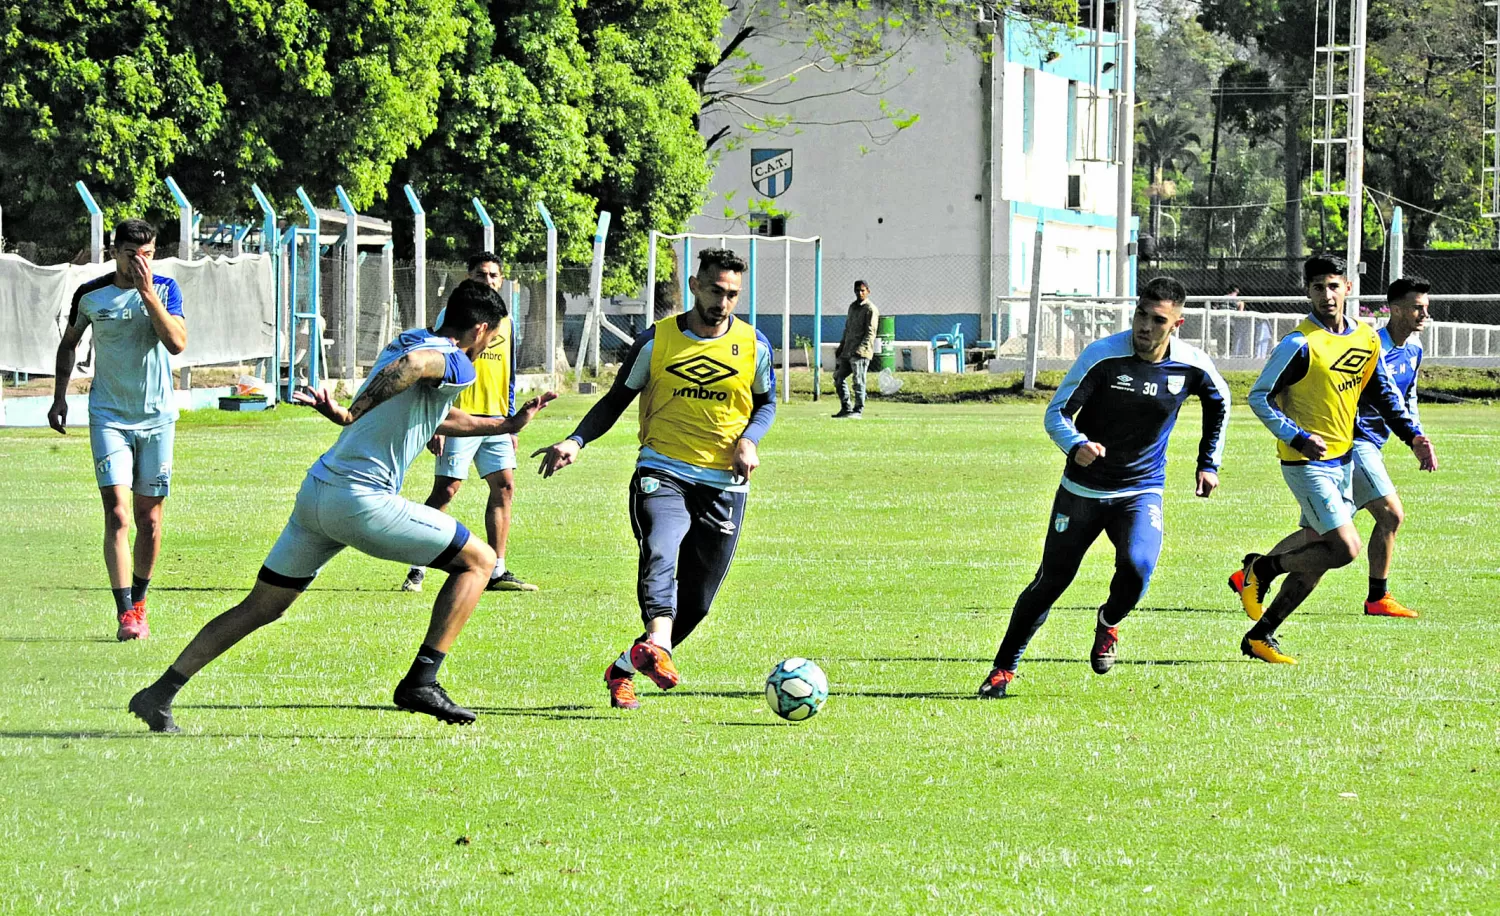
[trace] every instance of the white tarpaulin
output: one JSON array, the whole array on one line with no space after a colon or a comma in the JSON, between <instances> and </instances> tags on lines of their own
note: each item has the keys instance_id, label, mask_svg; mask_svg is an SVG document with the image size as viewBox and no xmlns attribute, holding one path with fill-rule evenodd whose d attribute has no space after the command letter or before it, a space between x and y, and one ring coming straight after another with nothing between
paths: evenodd
<instances>
[{"instance_id":1,"label":"white tarpaulin","mask_svg":"<svg viewBox=\"0 0 1500 916\"><path fill-rule=\"evenodd\" d=\"M261 253L234 258L215 258L184 262L175 258L155 260L152 268L156 274L173 278L179 285L190 339L186 352L171 359L174 367L241 362L271 356L273 348L275 302L270 257ZM113 264L38 266L16 255L0 254L0 370L47 374L54 372L56 352L75 290L80 285L113 269Z\"/></svg>"}]
</instances>

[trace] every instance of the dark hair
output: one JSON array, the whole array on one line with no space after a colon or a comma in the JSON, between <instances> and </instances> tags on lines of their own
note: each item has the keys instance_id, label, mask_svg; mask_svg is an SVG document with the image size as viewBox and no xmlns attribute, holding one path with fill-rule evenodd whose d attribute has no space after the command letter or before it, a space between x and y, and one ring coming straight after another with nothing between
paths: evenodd
<instances>
[{"instance_id":1,"label":"dark hair","mask_svg":"<svg viewBox=\"0 0 1500 916\"><path fill-rule=\"evenodd\" d=\"M504 273L504 267L500 258L492 252L485 251L473 255L468 258L466 262L466 270L471 272L483 264L494 262Z\"/></svg>"},{"instance_id":2,"label":"dark hair","mask_svg":"<svg viewBox=\"0 0 1500 916\"><path fill-rule=\"evenodd\" d=\"M1426 279L1416 275L1408 275L1397 279L1390 284L1387 293L1387 303L1394 303L1414 294L1425 294L1431 291L1431 283Z\"/></svg>"},{"instance_id":3,"label":"dark hair","mask_svg":"<svg viewBox=\"0 0 1500 916\"><path fill-rule=\"evenodd\" d=\"M1347 264L1344 258L1335 254L1321 253L1310 257L1305 261L1303 271L1304 285L1310 285L1315 278L1327 275L1336 275L1347 278Z\"/></svg>"},{"instance_id":4,"label":"dark hair","mask_svg":"<svg viewBox=\"0 0 1500 916\"><path fill-rule=\"evenodd\" d=\"M131 218L124 220L116 224L113 230L113 245L118 246L125 244L139 246L155 240L158 233L157 227L144 220Z\"/></svg>"},{"instance_id":5,"label":"dark hair","mask_svg":"<svg viewBox=\"0 0 1500 916\"><path fill-rule=\"evenodd\" d=\"M862 287L868 291L870 288L868 283L861 279L854 282L854 290L857 292Z\"/></svg>"},{"instance_id":6,"label":"dark hair","mask_svg":"<svg viewBox=\"0 0 1500 916\"><path fill-rule=\"evenodd\" d=\"M1160 276L1149 280L1139 295L1141 300L1158 302L1171 301L1181 306L1185 304L1187 292L1183 284L1172 277L1166 276Z\"/></svg>"},{"instance_id":7,"label":"dark hair","mask_svg":"<svg viewBox=\"0 0 1500 916\"><path fill-rule=\"evenodd\" d=\"M731 249L712 248L703 250L699 255L699 272L710 269L743 273L747 270L747 264Z\"/></svg>"},{"instance_id":8,"label":"dark hair","mask_svg":"<svg viewBox=\"0 0 1500 916\"><path fill-rule=\"evenodd\" d=\"M504 301L500 294L485 284L467 278L454 288L447 301L442 329L464 332L482 323L494 327L505 316Z\"/></svg>"}]
</instances>

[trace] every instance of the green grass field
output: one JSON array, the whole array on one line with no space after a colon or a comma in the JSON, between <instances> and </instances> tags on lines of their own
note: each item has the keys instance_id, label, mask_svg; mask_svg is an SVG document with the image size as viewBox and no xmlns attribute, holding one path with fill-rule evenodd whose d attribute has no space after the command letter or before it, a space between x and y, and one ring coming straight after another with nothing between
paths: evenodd
<instances>
[{"instance_id":1,"label":"green grass field","mask_svg":"<svg viewBox=\"0 0 1500 916\"><path fill-rule=\"evenodd\" d=\"M400 594L401 567L346 552L290 613L206 670L178 696L179 736L152 736L123 709L128 696L161 672L203 622L240 599L285 519L304 470L337 431L312 413L284 407L271 416L202 413L183 417L162 562L152 586L150 642L117 645L100 552L102 520L84 433L0 430L6 520L0 554L0 912L849 912L1496 912L1500 902L1500 628L1497 623L1500 414L1490 407L1423 407L1444 466L1430 477L1396 446L1390 460L1411 516L1397 548L1396 595L1425 611L1420 621L1363 618L1364 562L1335 573L1281 632L1296 668L1248 662L1236 650L1248 622L1222 581L1246 549L1267 547L1296 521L1266 434L1244 407L1235 407L1221 494L1206 502L1190 496L1199 414L1189 405L1174 441L1164 554L1145 604L1122 627L1122 665L1100 678L1085 659L1112 560L1102 541L1030 650L1007 701L974 700L1016 596L1034 571L1062 458L1041 432L1041 403L872 406L863 422L833 424L829 402L786 407L765 444L736 565L710 619L678 653L685 684L668 695L644 685L639 713L609 710L600 674L639 627L624 489L633 458L633 415L553 481L522 475L509 563L543 592L487 595L444 669L444 684L483 717L464 731L394 711L388 699L423 633L432 594ZM767 710L760 685L774 663L793 654L813 657L829 674L833 696L816 720L786 725ZM565 397L522 440L533 448L567 434L589 401ZM478 528L483 497L476 481L455 502L456 514ZM425 455L409 474L408 496L425 493L433 460Z\"/></svg>"}]
</instances>

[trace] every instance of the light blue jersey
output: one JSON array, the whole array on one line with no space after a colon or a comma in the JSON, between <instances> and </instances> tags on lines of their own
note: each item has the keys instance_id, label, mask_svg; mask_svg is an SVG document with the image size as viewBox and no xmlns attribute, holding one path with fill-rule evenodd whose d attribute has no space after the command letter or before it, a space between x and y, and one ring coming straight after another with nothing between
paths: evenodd
<instances>
[{"instance_id":1,"label":"light blue jersey","mask_svg":"<svg viewBox=\"0 0 1500 916\"><path fill-rule=\"evenodd\" d=\"M89 397L90 426L130 430L152 429L175 422L179 415L173 390L169 353L157 335L139 292L134 289L114 286L113 273L81 285L73 296L69 319L70 326L80 331L92 325L95 366ZM180 288L172 278L154 277L155 292L169 314L183 317Z\"/></svg>"},{"instance_id":2,"label":"light blue jersey","mask_svg":"<svg viewBox=\"0 0 1500 916\"><path fill-rule=\"evenodd\" d=\"M311 477L336 486L400 493L406 470L431 439L460 392L475 381L475 368L467 356L450 341L421 328L402 332L384 348L371 372L371 380L387 366L410 352L433 349L445 355L447 366L443 378L436 384L420 382L379 405L342 430L337 442L308 470ZM369 383L368 378L355 400Z\"/></svg>"}]
</instances>

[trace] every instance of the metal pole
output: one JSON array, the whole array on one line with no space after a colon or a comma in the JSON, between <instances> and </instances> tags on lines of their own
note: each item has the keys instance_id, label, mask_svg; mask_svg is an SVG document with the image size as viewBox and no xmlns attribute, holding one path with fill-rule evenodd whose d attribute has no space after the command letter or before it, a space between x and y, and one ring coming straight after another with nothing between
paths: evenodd
<instances>
[{"instance_id":1,"label":"metal pole","mask_svg":"<svg viewBox=\"0 0 1500 916\"><path fill-rule=\"evenodd\" d=\"M75 183L75 187L80 195L90 215L90 263L99 264L103 263L104 241L102 211L84 183L80 180Z\"/></svg>"},{"instance_id":2,"label":"metal pole","mask_svg":"<svg viewBox=\"0 0 1500 916\"><path fill-rule=\"evenodd\" d=\"M546 319L546 351L544 361L545 370L551 376L555 371L555 362L557 347L556 306L557 288L557 231L549 212L543 203L539 201L536 205L547 229L547 257L545 286L546 290L545 315Z\"/></svg>"},{"instance_id":3,"label":"metal pole","mask_svg":"<svg viewBox=\"0 0 1500 916\"><path fill-rule=\"evenodd\" d=\"M345 287L342 353L345 378L352 380L358 376L357 356L358 268L358 214L341 185L335 187L335 192L346 219L344 246L345 276Z\"/></svg>"},{"instance_id":4,"label":"metal pole","mask_svg":"<svg viewBox=\"0 0 1500 916\"><path fill-rule=\"evenodd\" d=\"M482 203L477 197L471 198L473 207L479 218L482 228L482 242L484 252L494 253L494 224Z\"/></svg>"},{"instance_id":5,"label":"metal pole","mask_svg":"<svg viewBox=\"0 0 1500 916\"><path fill-rule=\"evenodd\" d=\"M791 336L791 242L788 238L784 243L785 247L784 258L784 289L782 338L783 360L783 376L785 383L783 402L790 403L791 399L790 366Z\"/></svg>"},{"instance_id":6,"label":"metal pole","mask_svg":"<svg viewBox=\"0 0 1500 916\"><path fill-rule=\"evenodd\" d=\"M279 386L281 358L282 315L284 298L281 275L281 252L276 229L277 216L267 197L256 184L252 184L251 190L263 214L261 253L270 255L274 294L273 350L268 381L272 392L272 404L280 397Z\"/></svg>"},{"instance_id":7,"label":"metal pole","mask_svg":"<svg viewBox=\"0 0 1500 916\"><path fill-rule=\"evenodd\" d=\"M1034 390L1036 386L1041 333L1042 313L1040 300L1044 227L1044 220L1038 217L1034 237L1029 306L1028 335L1025 368L1023 374L1023 389Z\"/></svg>"},{"instance_id":8,"label":"metal pole","mask_svg":"<svg viewBox=\"0 0 1500 916\"><path fill-rule=\"evenodd\" d=\"M298 228L294 225L289 227L281 237L280 243L285 249L281 282L284 284L287 322L287 374L284 400L290 401L295 387L295 353L296 317L297 238Z\"/></svg>"},{"instance_id":9,"label":"metal pole","mask_svg":"<svg viewBox=\"0 0 1500 916\"><path fill-rule=\"evenodd\" d=\"M1134 64L1134 37L1135 27L1134 0L1120 0L1118 8L1119 41L1116 46L1120 85L1116 136L1117 146L1116 271L1114 293L1123 296L1128 288L1128 277L1130 238L1131 196L1133 178L1135 69Z\"/></svg>"},{"instance_id":10,"label":"metal pole","mask_svg":"<svg viewBox=\"0 0 1500 916\"><path fill-rule=\"evenodd\" d=\"M822 335L821 331L823 288L822 241L819 237L814 243L814 314L812 339L813 343L812 353L813 399L815 403L820 400L820 383Z\"/></svg>"},{"instance_id":11,"label":"metal pole","mask_svg":"<svg viewBox=\"0 0 1500 916\"><path fill-rule=\"evenodd\" d=\"M591 313L593 317L589 339L583 342L584 348L592 346L591 365L596 375L600 367L600 342L602 311L602 276L604 264L605 245L611 220L610 211L601 211L594 239L593 261L591 266L590 285Z\"/></svg>"},{"instance_id":12,"label":"metal pole","mask_svg":"<svg viewBox=\"0 0 1500 916\"><path fill-rule=\"evenodd\" d=\"M1351 51L1351 97L1349 101L1349 140L1347 150L1347 186L1349 205L1347 224L1348 229L1346 261L1352 286L1351 295L1359 295L1361 283L1359 268L1362 256L1363 165L1364 161L1363 133L1364 119L1366 37L1368 0L1354 0L1354 32Z\"/></svg>"},{"instance_id":13,"label":"metal pole","mask_svg":"<svg viewBox=\"0 0 1500 916\"><path fill-rule=\"evenodd\" d=\"M690 277L694 272L690 265L692 241L690 238L683 238L683 256L681 264L681 269L683 277L683 293L684 311L690 310L693 305L690 283Z\"/></svg>"},{"instance_id":14,"label":"metal pole","mask_svg":"<svg viewBox=\"0 0 1500 916\"><path fill-rule=\"evenodd\" d=\"M414 216L414 319L416 327L427 328L426 307L426 236L425 211L410 184L405 184L404 191Z\"/></svg>"},{"instance_id":15,"label":"metal pole","mask_svg":"<svg viewBox=\"0 0 1500 916\"><path fill-rule=\"evenodd\" d=\"M193 210L190 203L173 177L167 176L165 182L179 209L179 231L180 235L178 257L185 261L191 261L192 257L193 219Z\"/></svg>"},{"instance_id":16,"label":"metal pole","mask_svg":"<svg viewBox=\"0 0 1500 916\"><path fill-rule=\"evenodd\" d=\"M648 231L648 249L647 272L645 295L645 317L648 326L655 321L655 296L657 257L657 247L658 231L653 229Z\"/></svg>"},{"instance_id":17,"label":"metal pole","mask_svg":"<svg viewBox=\"0 0 1500 916\"><path fill-rule=\"evenodd\" d=\"M309 385L315 388L319 386L322 333L319 327L320 313L320 221L315 208L303 188L299 186L296 190L296 194L308 217L310 242L309 259L309 303L302 314L309 315L308 348L308 371ZM295 321L293 327L293 339L295 334ZM295 273L292 280L295 284Z\"/></svg>"},{"instance_id":18,"label":"metal pole","mask_svg":"<svg viewBox=\"0 0 1500 916\"><path fill-rule=\"evenodd\" d=\"M387 304L387 318L386 325L383 329L382 338L388 338L394 336L393 326L399 324L398 318L399 314L394 287L394 241L388 240L382 248L381 259L382 299Z\"/></svg>"},{"instance_id":19,"label":"metal pole","mask_svg":"<svg viewBox=\"0 0 1500 916\"><path fill-rule=\"evenodd\" d=\"M1404 270L1404 217L1402 208L1398 205L1394 207L1388 239L1389 267L1389 279L1393 281L1403 276Z\"/></svg>"},{"instance_id":20,"label":"metal pole","mask_svg":"<svg viewBox=\"0 0 1500 916\"><path fill-rule=\"evenodd\" d=\"M747 279L748 291L748 320L754 329L757 319L757 240L753 238L748 241L748 275Z\"/></svg>"}]
</instances>

